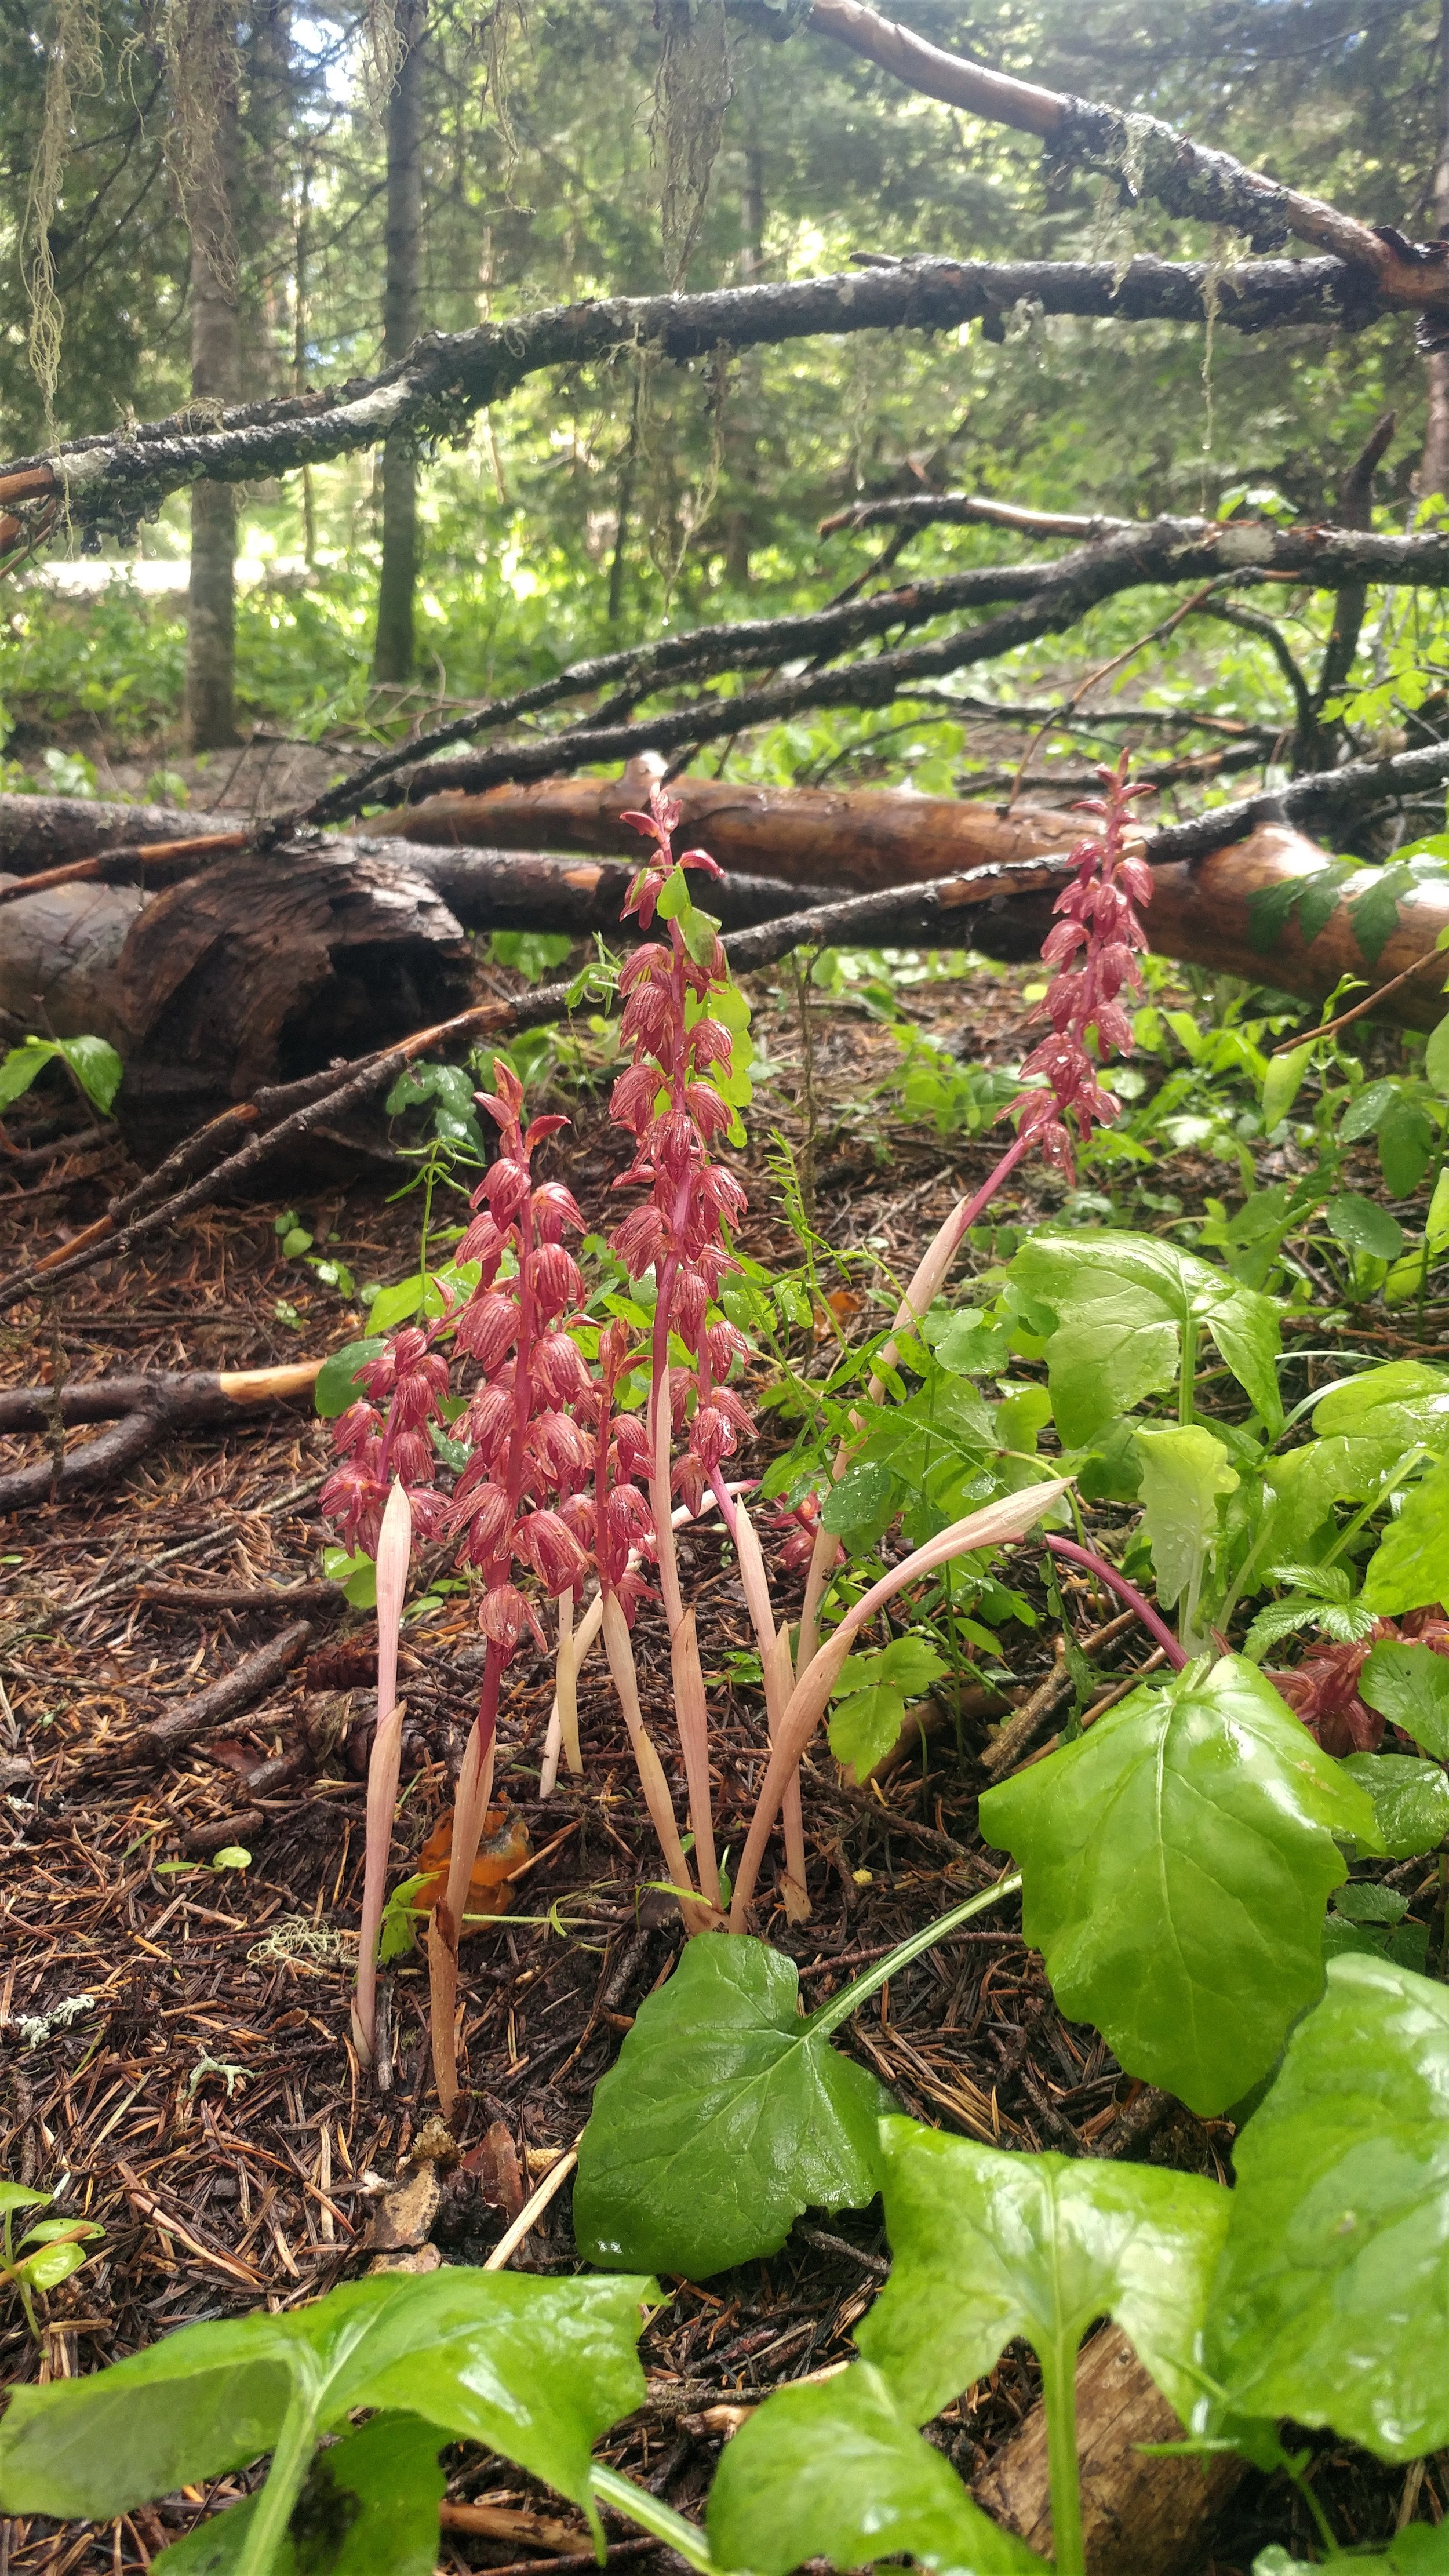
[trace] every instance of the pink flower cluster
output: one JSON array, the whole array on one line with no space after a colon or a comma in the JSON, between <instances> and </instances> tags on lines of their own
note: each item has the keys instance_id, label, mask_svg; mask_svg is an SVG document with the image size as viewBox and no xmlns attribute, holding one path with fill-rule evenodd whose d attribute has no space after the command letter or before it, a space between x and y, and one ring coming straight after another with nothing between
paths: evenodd
<instances>
[{"instance_id":1,"label":"pink flower cluster","mask_svg":"<svg viewBox=\"0 0 1449 2576\"><path fill-rule=\"evenodd\" d=\"M1057 969L1043 1004L1053 1028L1025 1060L1022 1074L1044 1078L1045 1088L1022 1092L1009 1106L1019 1112L1018 1137L1038 1141L1046 1160L1074 1179L1072 1120L1082 1138L1117 1115L1118 1101L1100 1085L1085 1039L1095 1032L1100 1058L1132 1052L1132 1026L1118 996L1141 985L1136 956L1148 943L1136 906L1151 901L1152 873L1143 857L1125 846L1134 800L1153 792L1150 785L1128 785L1128 754L1124 751L1114 769L1099 769L1105 796L1083 801L1078 810L1103 818L1102 833L1084 837L1070 853L1078 875L1052 907L1061 918L1042 946L1043 963Z\"/></svg>"},{"instance_id":2,"label":"pink flower cluster","mask_svg":"<svg viewBox=\"0 0 1449 2576\"><path fill-rule=\"evenodd\" d=\"M712 1141L731 1125L732 1111L708 1077L711 1066L731 1064L730 1031L709 1015L709 1003L728 978L718 939L695 942L706 954L693 954L677 918L669 920L669 945L647 944L634 953L620 979L627 998L620 1035L633 1060L614 1085L611 1114L636 1140L635 1160L614 1186L648 1183L650 1198L617 1229L611 1245L633 1279L653 1268L657 1291L652 1356L656 1406L667 1389L670 1432L686 1443L673 1471L673 1490L696 1512L706 1489L719 1489L724 1461L753 1426L749 1411L727 1382L735 1361L747 1348L743 1335L724 1318L705 1323L723 1277L738 1266L722 1246L721 1228L738 1223L748 1202L734 1175L711 1159ZM647 930L675 870L671 838L681 819L679 806L656 786L649 814L629 813L622 818L655 838L656 854L634 880L626 907ZM677 868L722 873L707 853L691 849L678 858ZM669 1366L671 1331L695 1357L691 1369Z\"/></svg>"}]
</instances>

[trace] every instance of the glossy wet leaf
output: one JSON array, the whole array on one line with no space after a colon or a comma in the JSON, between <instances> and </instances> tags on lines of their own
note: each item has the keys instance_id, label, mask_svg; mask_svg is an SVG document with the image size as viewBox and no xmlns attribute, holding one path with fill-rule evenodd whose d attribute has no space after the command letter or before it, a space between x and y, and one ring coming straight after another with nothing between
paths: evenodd
<instances>
[{"instance_id":1,"label":"glossy wet leaf","mask_svg":"<svg viewBox=\"0 0 1449 2576\"><path fill-rule=\"evenodd\" d=\"M1318 1435L1359 1434L1394 1442L1404 1451L1421 1441L1435 1447L1449 1437L1449 1373L1420 1362L1392 1362L1368 1370L1324 1392L1313 1408L1313 1426Z\"/></svg>"},{"instance_id":2,"label":"glossy wet leaf","mask_svg":"<svg viewBox=\"0 0 1449 2576\"><path fill-rule=\"evenodd\" d=\"M717 2565L779 2576L817 2557L849 2570L898 2555L957 2576L1028 2576L1046 2564L1021 2541L998 2527L975 2505L949 2463L919 2434L878 2371L862 2362L824 2385L779 2389L751 2416L724 2450L709 2497L706 2530Z\"/></svg>"},{"instance_id":3,"label":"glossy wet leaf","mask_svg":"<svg viewBox=\"0 0 1449 2576\"><path fill-rule=\"evenodd\" d=\"M1127 2071L1176 2093L1202 2116L1223 2111L1271 2069L1290 2024L1322 1991L1321 1933L1327 1896L1347 1873L1334 1836L1376 1849L1375 1813L1365 1793L1316 1744L1265 1678L1242 1656L1190 1666L1164 1689L1139 1688L1077 1740L982 1797L981 1832L1023 1867L1025 1938L1043 1953L1057 2002L1068 2018L1095 2022Z\"/></svg>"},{"instance_id":4,"label":"glossy wet leaf","mask_svg":"<svg viewBox=\"0 0 1449 2576\"><path fill-rule=\"evenodd\" d=\"M1401 1513L1390 1523L1366 1570L1362 1593L1364 1605L1382 1616L1395 1616L1420 1607L1439 1605L1449 1591L1449 1458L1444 1458L1406 1495Z\"/></svg>"},{"instance_id":5,"label":"glossy wet leaf","mask_svg":"<svg viewBox=\"0 0 1449 2576\"><path fill-rule=\"evenodd\" d=\"M1449 2576L1449 2521L1439 2525L1412 2523L1383 2548L1332 2553L1311 2565L1293 2558L1288 2550L1276 2546L1259 2553L1253 2561L1253 2576Z\"/></svg>"},{"instance_id":6,"label":"glossy wet leaf","mask_svg":"<svg viewBox=\"0 0 1449 2576\"><path fill-rule=\"evenodd\" d=\"M384 1346L381 1335L375 1335L347 1345L330 1355L320 1371L313 1390L314 1409L324 1419L336 1418L364 1396L365 1392L355 1373L377 1356Z\"/></svg>"},{"instance_id":7,"label":"glossy wet leaf","mask_svg":"<svg viewBox=\"0 0 1449 2576\"><path fill-rule=\"evenodd\" d=\"M273 2563L273 2576L384 2576L432 2576L439 2557L438 2507L447 2483L437 2460L442 2438L438 2428L410 2414L381 2413L318 2456ZM157 2576L234 2576L255 2512L254 2498L213 2516L152 2562Z\"/></svg>"},{"instance_id":8,"label":"glossy wet leaf","mask_svg":"<svg viewBox=\"0 0 1449 2576\"><path fill-rule=\"evenodd\" d=\"M1136 1440L1141 1463L1142 1526L1151 1550L1158 1602L1167 1611L1186 1597L1188 1613L1194 1613L1204 1574L1217 1544L1221 1522L1219 1499L1236 1490L1239 1480L1223 1443L1204 1427L1173 1425L1138 1429Z\"/></svg>"},{"instance_id":9,"label":"glossy wet leaf","mask_svg":"<svg viewBox=\"0 0 1449 2576\"><path fill-rule=\"evenodd\" d=\"M1236 2141L1232 2221L1213 2306L1208 2362L1237 2411L1331 2428L1391 2460L1411 2460L1449 2440L1449 2052L1449 1990L1388 1960L1350 1954L1331 1962L1324 2001L1291 2035L1281 2072Z\"/></svg>"},{"instance_id":10,"label":"glossy wet leaf","mask_svg":"<svg viewBox=\"0 0 1449 2576\"><path fill-rule=\"evenodd\" d=\"M1347 1248L1364 1252L1376 1258L1394 1261L1403 1250L1405 1239L1402 1227L1379 1205L1354 1192L1344 1192L1330 1199L1324 1209L1324 1220L1330 1233Z\"/></svg>"},{"instance_id":11,"label":"glossy wet leaf","mask_svg":"<svg viewBox=\"0 0 1449 2576\"><path fill-rule=\"evenodd\" d=\"M792 1961L751 1936L718 1935L687 1942L671 1979L641 2005L615 2066L601 2080L580 2146L573 2202L574 2237L587 2260L702 2276L779 2248L801 2210L865 2205L878 2189L877 2119L890 2100L875 2078L832 2048L798 2011L798 1974Z\"/></svg>"},{"instance_id":12,"label":"glossy wet leaf","mask_svg":"<svg viewBox=\"0 0 1449 2576\"><path fill-rule=\"evenodd\" d=\"M1359 1681L1359 1696L1412 1738L1424 1751L1442 1760L1449 1757L1449 1660L1427 1644L1384 1642L1376 1646L1365 1662Z\"/></svg>"},{"instance_id":13,"label":"glossy wet leaf","mask_svg":"<svg viewBox=\"0 0 1449 2576\"><path fill-rule=\"evenodd\" d=\"M452 2267L427 2275L384 2275L347 2284L306 2308L184 2328L92 2377L16 2390L0 2429L0 2510L98 2518L246 2464L272 2448L293 2393L304 2394L319 2430L339 2424L354 2407L401 2407L458 2437L484 2442L591 2511L589 2461L593 2440L644 2396L635 2345L651 2282L627 2278L555 2281Z\"/></svg>"},{"instance_id":14,"label":"glossy wet leaf","mask_svg":"<svg viewBox=\"0 0 1449 2576\"><path fill-rule=\"evenodd\" d=\"M1092 2321L1109 2314L1120 2326L1184 2423L1200 2390L1196 2369L1208 2296L1228 2222L1230 2195L1220 2184L1160 2167L1002 2151L894 2118L882 2124L883 2187L892 2260L890 2280L856 2333L860 2353L883 2373L904 2412L920 2424L992 2367L1008 2341L1021 2334L1044 2360L1055 2352L1066 2365Z\"/></svg>"},{"instance_id":15,"label":"glossy wet leaf","mask_svg":"<svg viewBox=\"0 0 1449 2576\"><path fill-rule=\"evenodd\" d=\"M1371 1798L1384 1852L1395 1861L1435 1851L1449 1832L1449 1779L1437 1763L1406 1756L1361 1754L1347 1758L1341 1766Z\"/></svg>"},{"instance_id":16,"label":"glossy wet leaf","mask_svg":"<svg viewBox=\"0 0 1449 2576\"><path fill-rule=\"evenodd\" d=\"M896 1639L883 1649L849 1656L842 1669L828 1732L831 1753L861 1781L893 1749L902 1729L907 1699L918 1697L949 1671L945 1661L924 1638L909 1636Z\"/></svg>"},{"instance_id":17,"label":"glossy wet leaf","mask_svg":"<svg viewBox=\"0 0 1449 2576\"><path fill-rule=\"evenodd\" d=\"M1170 1387L1177 1377L1183 1332L1190 1323L1206 1328L1265 1423L1276 1430L1282 1419L1274 1364L1280 1342L1274 1301L1240 1285L1196 1257L1149 1237L1088 1228L1076 1233L1034 1235L1020 1248L1011 1265L1012 1285L1056 1314L1058 1327L1048 1342L1048 1371L1057 1426L1067 1446L1087 1445L1145 1396Z\"/></svg>"}]
</instances>

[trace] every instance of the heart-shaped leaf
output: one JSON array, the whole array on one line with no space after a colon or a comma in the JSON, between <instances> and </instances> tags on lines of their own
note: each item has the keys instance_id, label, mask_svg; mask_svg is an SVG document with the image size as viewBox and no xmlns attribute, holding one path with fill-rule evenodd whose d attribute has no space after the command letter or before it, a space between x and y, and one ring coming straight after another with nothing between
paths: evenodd
<instances>
[{"instance_id":1,"label":"heart-shaped leaf","mask_svg":"<svg viewBox=\"0 0 1449 2576\"><path fill-rule=\"evenodd\" d=\"M1426 1644L1387 1642L1377 1645L1365 1661L1359 1682L1359 1696L1404 1731L1426 1752L1442 1760L1449 1757L1449 1659Z\"/></svg>"},{"instance_id":2,"label":"heart-shaped leaf","mask_svg":"<svg viewBox=\"0 0 1449 2576\"><path fill-rule=\"evenodd\" d=\"M993 2524L972 2501L958 2476L899 2408L879 2371L860 2363L826 2384L780 2389L743 2425L722 2456L708 2502L707 2527L712 2554L721 2568L749 2568L758 2576L783 2576L814 2558L851 2570L897 2554L956 2576L1029 2576L1046 2565L1023 2542Z\"/></svg>"},{"instance_id":3,"label":"heart-shaped leaf","mask_svg":"<svg viewBox=\"0 0 1449 2576\"><path fill-rule=\"evenodd\" d=\"M601 2264L634 2263L698 2278L781 2246L795 2217L807 2207L862 2206L877 2190L877 2118L890 2099L874 2077L832 2049L816 2018L800 2016L797 1967L761 1939L717 1934L687 1943L671 1979L641 2006L616 2064L599 2084L581 2144L572 2207L576 2240L586 2259Z\"/></svg>"},{"instance_id":4,"label":"heart-shaped leaf","mask_svg":"<svg viewBox=\"0 0 1449 2576\"><path fill-rule=\"evenodd\" d=\"M378 2415L317 2457L273 2564L273 2576L395 2576L432 2576L438 2559L438 2508L446 2482L438 2463L440 2430L414 2416L391 2413ZM206 2521L152 2563L157 2576L234 2576L255 2516L256 2498L249 2498Z\"/></svg>"},{"instance_id":5,"label":"heart-shaped leaf","mask_svg":"<svg viewBox=\"0 0 1449 2576\"><path fill-rule=\"evenodd\" d=\"M1117 1415L1129 1411L1143 1396L1169 1386L1177 1375L1183 1332L1205 1325L1264 1422L1276 1432L1282 1420L1275 1366L1279 1343L1278 1313L1272 1299L1238 1284L1196 1257L1150 1237L1091 1228L1063 1235L1033 1234L1011 1263L1011 1284L1056 1315L1058 1327L1047 1346L1049 1377L1057 1426L1067 1446L1089 1445Z\"/></svg>"},{"instance_id":6,"label":"heart-shaped leaf","mask_svg":"<svg viewBox=\"0 0 1449 2576\"><path fill-rule=\"evenodd\" d=\"M910 2420L921 2424L992 2366L1013 2336L1031 2343L1049 2380L1069 2388L1079 2341L1094 2320L1109 2314L1128 2335L1144 2365L1185 2423L1200 2392L1198 2362L1207 2298L1228 2222L1230 2196L1221 2185L1163 2168L996 2150L897 2118L882 2122L883 2187L892 2260L891 2278L857 2333L860 2353L882 2373Z\"/></svg>"},{"instance_id":7,"label":"heart-shaped leaf","mask_svg":"<svg viewBox=\"0 0 1449 2576\"><path fill-rule=\"evenodd\" d=\"M1241 1656L1190 1666L1163 1689L1139 1688L1076 1741L982 1797L979 1821L988 1840L1015 1856L1025 1875L1025 1937L1043 1953L1057 2002L1068 2017L1096 2022L1128 2071L1174 2092L1201 2115L1221 2112L1271 2069L1292 2020L1322 1992L1321 1936L1326 1898L1347 1873L1334 1835L1377 1849L1374 1809L1362 1790L1315 1743L1262 1674Z\"/></svg>"},{"instance_id":8,"label":"heart-shaped leaf","mask_svg":"<svg viewBox=\"0 0 1449 2576\"><path fill-rule=\"evenodd\" d=\"M403 2408L453 2435L486 2443L594 2514L589 2479L591 2445L600 2433L642 2401L645 2386L634 2349L652 2282L624 2277L557 2281L452 2267L427 2275L385 2274L345 2285L300 2310L190 2326L89 2378L15 2390L0 2430L0 2511L102 2519L181 2486L243 2466L274 2447L286 2417L295 2426L299 2408L318 2432L343 2422L354 2407Z\"/></svg>"},{"instance_id":9,"label":"heart-shaped leaf","mask_svg":"<svg viewBox=\"0 0 1449 2576\"><path fill-rule=\"evenodd\" d=\"M1331 2428L1392 2461L1410 2460L1449 2442L1449 2089L1449 1991L1385 1959L1352 1954L1331 1961L1324 2002L1295 2029L1274 2086L1237 2138L1230 2229L1213 2304L1208 2363L1236 2412Z\"/></svg>"}]
</instances>

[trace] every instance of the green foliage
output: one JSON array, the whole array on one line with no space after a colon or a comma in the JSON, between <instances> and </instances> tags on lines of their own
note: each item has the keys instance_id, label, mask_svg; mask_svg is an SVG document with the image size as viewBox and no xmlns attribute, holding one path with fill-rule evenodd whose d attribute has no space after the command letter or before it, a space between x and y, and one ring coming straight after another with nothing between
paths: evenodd
<instances>
[{"instance_id":1,"label":"green foliage","mask_svg":"<svg viewBox=\"0 0 1449 2576\"><path fill-rule=\"evenodd\" d=\"M779 2248L803 2208L861 2206L876 2190L875 2120L888 2099L876 2079L829 2047L820 2015L800 2017L795 1964L752 1937L719 1936L688 1942L671 1979L642 2003L616 2064L600 2082L580 2147L574 2198L574 2230L582 2252L594 2263L635 2262L697 2278Z\"/></svg>"},{"instance_id":2,"label":"green foliage","mask_svg":"<svg viewBox=\"0 0 1449 2576\"><path fill-rule=\"evenodd\" d=\"M47 1065L64 1063L88 1099L103 1118L109 1116L123 1073L122 1059L108 1042L92 1035L66 1039L44 1039L30 1034L0 1061L0 1116L24 1094Z\"/></svg>"},{"instance_id":3,"label":"green foliage","mask_svg":"<svg viewBox=\"0 0 1449 2576\"><path fill-rule=\"evenodd\" d=\"M1101 2027L1127 2071L1172 2090L1202 2115L1223 2111L1272 2067L1291 2022L1322 1990L1321 1930L1326 1898L1347 1874L1334 1835L1374 1850L1377 1831L1369 1798L1316 1746L1258 1670L1239 1656L1191 1665L1163 1688L1142 1687L1100 1717L1091 1731L981 1799L981 1831L1018 1861L1025 1879L1024 1930L1043 1955L1060 2009Z\"/></svg>"},{"instance_id":4,"label":"green foliage","mask_svg":"<svg viewBox=\"0 0 1449 2576\"><path fill-rule=\"evenodd\" d=\"M1427 1645L1384 1642L1376 1646L1365 1662L1359 1681L1359 1696L1411 1737L1424 1751L1440 1760L1449 1760L1449 1660Z\"/></svg>"},{"instance_id":5,"label":"green foliage","mask_svg":"<svg viewBox=\"0 0 1449 2576\"><path fill-rule=\"evenodd\" d=\"M1378 1837L1384 1853L1396 1861L1436 1850L1449 1833L1449 1779L1437 1763L1394 1754L1364 1754L1345 1758L1342 1768L1368 1794L1374 1809Z\"/></svg>"},{"instance_id":6,"label":"green foliage","mask_svg":"<svg viewBox=\"0 0 1449 2576\"><path fill-rule=\"evenodd\" d=\"M1010 1285L1028 1322L1043 1314L1053 1411L1065 1442L1085 1446L1144 1397L1172 1385L1202 1326L1211 1332L1220 1352L1270 1430L1282 1422L1273 1363L1279 1347L1278 1317L1272 1301L1227 1279L1194 1256L1150 1237L1086 1229L1075 1235L1034 1234L1010 1263Z\"/></svg>"},{"instance_id":7,"label":"green foliage","mask_svg":"<svg viewBox=\"0 0 1449 2576\"><path fill-rule=\"evenodd\" d=\"M16 2216L25 2210L49 2205L54 2194L0 2179L0 2282L13 2290L20 2299L31 2334L38 2334L34 2295L57 2287L90 2259L86 2247L102 2237L105 2230L93 2220L57 2218L39 2221L23 2229L17 2242L14 2233Z\"/></svg>"},{"instance_id":8,"label":"green foliage","mask_svg":"<svg viewBox=\"0 0 1449 2576\"><path fill-rule=\"evenodd\" d=\"M251 2535L253 2549L274 2488L291 2486L273 2536L279 2539L311 2462L315 2440L360 2407L401 2408L452 2438L481 2441L570 2497L598 2528L590 2484L590 2450L600 2433L641 2401L645 2389L634 2349L652 2282L636 2278L556 2281L448 2267L431 2275L384 2275L347 2284L299 2310L186 2327L90 2378L16 2390L0 2430L0 2492L7 2512L104 2518L195 2481L225 2474L274 2449L278 2456Z\"/></svg>"},{"instance_id":9,"label":"green foliage","mask_svg":"<svg viewBox=\"0 0 1449 2576\"><path fill-rule=\"evenodd\" d=\"M1237 2411L1330 2427L1391 2461L1411 2460L1449 2439L1449 2390L1441 2364L1449 2311L1449 2002L1445 1988L1386 1961L1347 1955L1330 1963L1325 2001L1292 2033L1278 2080L1237 2139L1231 2224L1209 2336L1208 2363Z\"/></svg>"},{"instance_id":10,"label":"green foliage","mask_svg":"<svg viewBox=\"0 0 1449 2576\"><path fill-rule=\"evenodd\" d=\"M761 2576L780 2576L817 2558L844 2570L903 2555L926 2568L952 2571L952 2576L1027 2576L1045 2565L1026 2545L992 2523L970 2499L960 2479L897 2403L885 2376L864 2362L823 2386L779 2389L756 2410L725 2450L710 2493L707 2526L712 2550L720 2567L749 2568Z\"/></svg>"},{"instance_id":11,"label":"green foliage","mask_svg":"<svg viewBox=\"0 0 1449 2576\"><path fill-rule=\"evenodd\" d=\"M330 1355L323 1365L313 1388L314 1409L323 1419L335 1419L366 1395L357 1372L378 1355L385 1344L380 1333L346 1345Z\"/></svg>"},{"instance_id":12,"label":"green foliage","mask_svg":"<svg viewBox=\"0 0 1449 2576\"><path fill-rule=\"evenodd\" d=\"M1362 1595L1365 1606L1381 1616L1392 1616L1439 1603L1449 1589L1449 1458L1444 1458L1409 1492L1398 1518L1391 1523L1366 1570Z\"/></svg>"},{"instance_id":13,"label":"green foliage","mask_svg":"<svg viewBox=\"0 0 1449 2576\"><path fill-rule=\"evenodd\" d=\"M946 1661L923 1639L909 1636L896 1639L884 1649L848 1656L833 1695L839 1702L829 1726L830 1748L837 1760L850 1767L856 1780L863 1780L894 1746L901 1732L908 1698L920 1696L949 1671Z\"/></svg>"},{"instance_id":14,"label":"green foliage","mask_svg":"<svg viewBox=\"0 0 1449 2576\"><path fill-rule=\"evenodd\" d=\"M383 2412L315 2458L273 2562L274 2576L418 2576L433 2576L438 2554L438 2506L446 2483L437 2459L443 2436L437 2427L412 2414ZM152 2562L165 2576L235 2576L257 2515L257 2499L249 2499L207 2520Z\"/></svg>"}]
</instances>

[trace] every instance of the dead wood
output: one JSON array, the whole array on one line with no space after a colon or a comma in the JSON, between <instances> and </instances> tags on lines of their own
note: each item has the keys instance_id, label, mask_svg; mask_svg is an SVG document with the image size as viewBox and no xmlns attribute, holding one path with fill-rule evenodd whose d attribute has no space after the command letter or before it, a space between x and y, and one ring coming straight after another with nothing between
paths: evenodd
<instances>
[{"instance_id":1,"label":"dead wood","mask_svg":"<svg viewBox=\"0 0 1449 2576\"><path fill-rule=\"evenodd\" d=\"M1108 2325L1085 2346L1076 2369L1076 2398L1085 2549L1089 2576L1188 2576L1205 2553L1214 2515L1247 2470L1245 2461L1226 2455L1195 2458L1145 2456L1139 2445L1181 2440L1179 2421L1118 2328ZM1051 2553L1051 2518L1045 2411L1039 2403L972 2489L985 2509L1045 2557Z\"/></svg>"},{"instance_id":2,"label":"dead wood","mask_svg":"<svg viewBox=\"0 0 1449 2576\"><path fill-rule=\"evenodd\" d=\"M142 1729L112 1757L119 1766L162 1763L201 1735L254 1706L303 1658L314 1637L310 1621L295 1620L267 1644L241 1660L229 1673Z\"/></svg>"},{"instance_id":3,"label":"dead wood","mask_svg":"<svg viewBox=\"0 0 1449 2576\"><path fill-rule=\"evenodd\" d=\"M69 1383L59 1388L19 1388L0 1393L0 1435L32 1433L50 1438L53 1456L0 1476L0 1513L7 1513L111 1482L139 1457L179 1431L231 1424L238 1413L309 1393L322 1363L313 1361L254 1371L161 1373ZM112 1427L75 1450L63 1452L64 1429L89 1422L108 1422Z\"/></svg>"}]
</instances>

